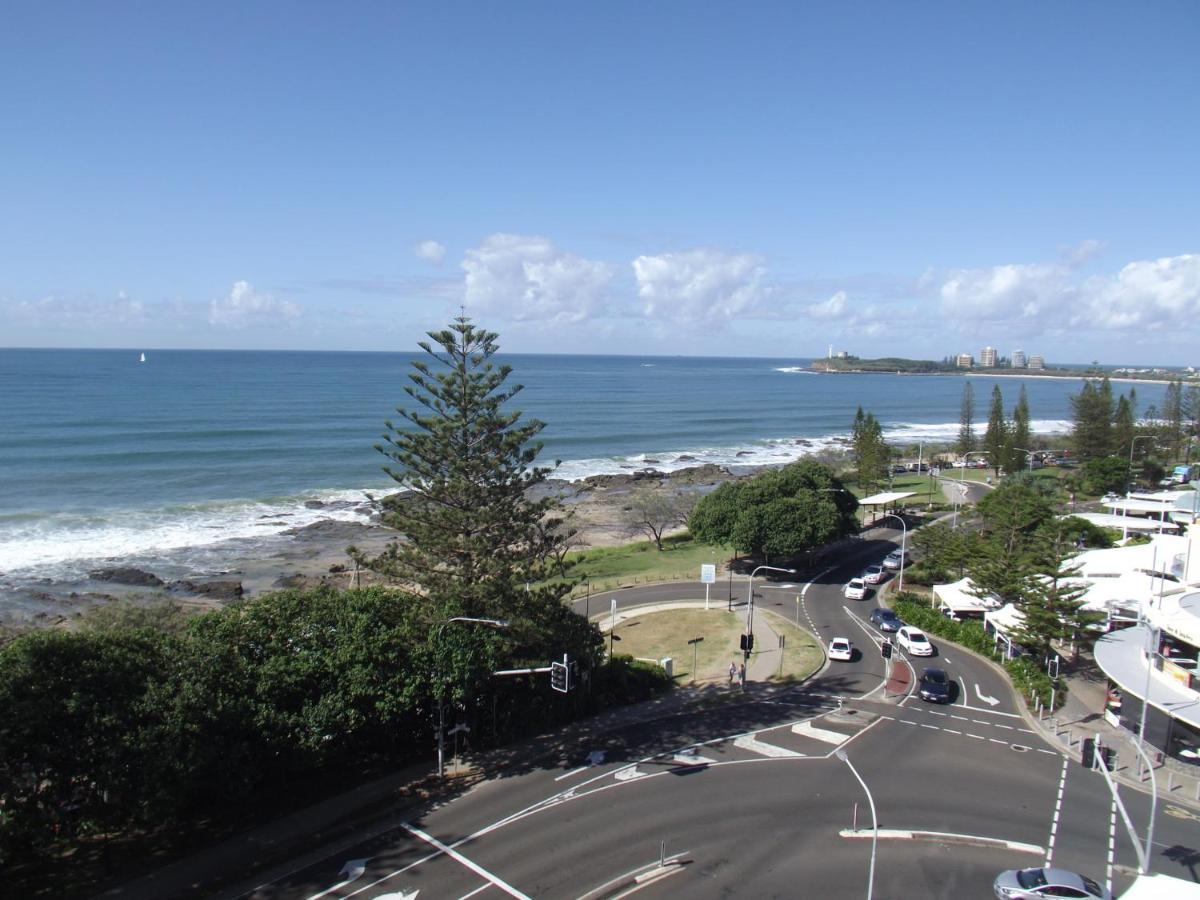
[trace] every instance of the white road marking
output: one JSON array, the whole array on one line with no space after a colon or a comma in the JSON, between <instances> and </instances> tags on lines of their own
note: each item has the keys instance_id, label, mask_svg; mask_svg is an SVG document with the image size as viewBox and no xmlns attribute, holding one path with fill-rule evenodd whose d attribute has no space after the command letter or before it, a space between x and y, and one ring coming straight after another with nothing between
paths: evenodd
<instances>
[{"instance_id":1,"label":"white road marking","mask_svg":"<svg viewBox=\"0 0 1200 900\"><path fill-rule=\"evenodd\" d=\"M850 736L836 731L816 727L807 721L792 726L791 730L794 734L815 739L830 744L839 745L845 742Z\"/></svg>"},{"instance_id":2,"label":"white road marking","mask_svg":"<svg viewBox=\"0 0 1200 900\"><path fill-rule=\"evenodd\" d=\"M344 880L319 893L313 895L307 900L320 900L326 896L335 892L352 883L362 876L366 869L366 865L370 858L348 860L338 874L350 876Z\"/></svg>"},{"instance_id":3,"label":"white road marking","mask_svg":"<svg viewBox=\"0 0 1200 900\"><path fill-rule=\"evenodd\" d=\"M636 765L631 767L627 767L619 770L612 776L618 781L629 781L646 776L647 773L640 771Z\"/></svg>"},{"instance_id":4,"label":"white road marking","mask_svg":"<svg viewBox=\"0 0 1200 900\"><path fill-rule=\"evenodd\" d=\"M986 739L981 736L969 733L967 732L965 736L976 739L981 740L981 741Z\"/></svg>"},{"instance_id":5,"label":"white road marking","mask_svg":"<svg viewBox=\"0 0 1200 900\"><path fill-rule=\"evenodd\" d=\"M1048 842L1047 851L1045 858L1044 867L1051 867L1057 830L1059 822L1065 788L1065 782L1067 777L1069 760L1063 757L1062 768Z\"/></svg>"},{"instance_id":6,"label":"white road marking","mask_svg":"<svg viewBox=\"0 0 1200 900\"><path fill-rule=\"evenodd\" d=\"M1111 893L1112 889L1112 876L1115 859L1117 812L1116 798L1114 797L1111 803L1109 832L1105 882L1105 889Z\"/></svg>"},{"instance_id":7,"label":"white road marking","mask_svg":"<svg viewBox=\"0 0 1200 900\"><path fill-rule=\"evenodd\" d=\"M961 735L963 732L947 728L941 729L947 733L958 735Z\"/></svg>"},{"instance_id":8,"label":"white road marking","mask_svg":"<svg viewBox=\"0 0 1200 900\"><path fill-rule=\"evenodd\" d=\"M752 735L737 738L734 742L734 746L764 756L774 758L785 758L804 757L805 754L771 744L760 741Z\"/></svg>"},{"instance_id":9,"label":"white road marking","mask_svg":"<svg viewBox=\"0 0 1200 900\"><path fill-rule=\"evenodd\" d=\"M533 900L525 894L508 884L447 845L446 845L419 829L404 823L401 827L430 844L503 891L513 897L523 900Z\"/></svg>"}]
</instances>

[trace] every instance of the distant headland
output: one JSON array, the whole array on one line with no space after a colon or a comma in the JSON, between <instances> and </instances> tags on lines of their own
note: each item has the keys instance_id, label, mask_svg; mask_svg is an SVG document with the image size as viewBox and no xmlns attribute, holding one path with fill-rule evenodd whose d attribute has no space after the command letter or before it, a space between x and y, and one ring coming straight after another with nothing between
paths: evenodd
<instances>
[{"instance_id":1,"label":"distant headland","mask_svg":"<svg viewBox=\"0 0 1200 900\"><path fill-rule=\"evenodd\" d=\"M1096 364L1086 367L1074 367L1045 365L1031 366L1014 366L1003 360L1001 364L986 366L972 364L966 365L952 357L941 361L890 357L867 359L843 353L815 361L809 366L812 371L834 374L956 375L1027 377L1048 377L1081 379L1109 377L1114 380L1123 380L1165 382L1180 379L1185 381L1200 380L1200 374L1192 367L1176 369L1162 368L1107 367Z\"/></svg>"}]
</instances>

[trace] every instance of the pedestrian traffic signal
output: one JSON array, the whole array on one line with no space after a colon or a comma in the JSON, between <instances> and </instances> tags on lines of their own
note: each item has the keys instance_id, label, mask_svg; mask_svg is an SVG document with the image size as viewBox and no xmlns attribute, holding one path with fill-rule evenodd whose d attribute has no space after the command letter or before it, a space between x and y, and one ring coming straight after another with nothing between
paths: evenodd
<instances>
[{"instance_id":1,"label":"pedestrian traffic signal","mask_svg":"<svg viewBox=\"0 0 1200 900\"><path fill-rule=\"evenodd\" d=\"M570 676L567 664L560 662L552 662L551 667L550 676L551 686L553 690L565 693L569 691L570 687Z\"/></svg>"},{"instance_id":2,"label":"pedestrian traffic signal","mask_svg":"<svg viewBox=\"0 0 1200 900\"><path fill-rule=\"evenodd\" d=\"M891 658L893 650L893 646L890 640L884 640L880 647L882 658L887 659Z\"/></svg>"},{"instance_id":3,"label":"pedestrian traffic signal","mask_svg":"<svg viewBox=\"0 0 1200 900\"><path fill-rule=\"evenodd\" d=\"M740 637L740 649L745 652L749 652L753 650L754 634L742 634Z\"/></svg>"}]
</instances>

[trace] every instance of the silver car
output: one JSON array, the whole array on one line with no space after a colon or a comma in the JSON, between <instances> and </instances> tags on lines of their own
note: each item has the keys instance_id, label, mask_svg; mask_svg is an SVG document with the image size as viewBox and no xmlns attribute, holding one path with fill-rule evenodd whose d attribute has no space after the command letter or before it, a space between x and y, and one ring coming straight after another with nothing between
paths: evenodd
<instances>
[{"instance_id":1,"label":"silver car","mask_svg":"<svg viewBox=\"0 0 1200 900\"><path fill-rule=\"evenodd\" d=\"M1030 868L1019 870L1008 870L999 874L994 883L994 892L997 900L1042 900L1046 898L1072 897L1087 900L1113 900L1112 894L1090 878L1067 870L1052 868Z\"/></svg>"}]
</instances>

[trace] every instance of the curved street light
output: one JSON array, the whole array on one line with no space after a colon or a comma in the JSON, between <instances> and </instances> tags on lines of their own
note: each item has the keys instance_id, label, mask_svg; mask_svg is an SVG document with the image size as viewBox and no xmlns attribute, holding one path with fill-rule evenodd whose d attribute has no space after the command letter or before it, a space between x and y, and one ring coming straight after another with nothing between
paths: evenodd
<instances>
[{"instance_id":1,"label":"curved street light","mask_svg":"<svg viewBox=\"0 0 1200 900\"><path fill-rule=\"evenodd\" d=\"M868 879L867 900L871 900L873 892L873 884L878 835L878 823L874 801L868 786L850 761L845 749L837 749L834 755L846 764L863 789L867 796L873 819L873 832L872 847Z\"/></svg>"},{"instance_id":2,"label":"curved street light","mask_svg":"<svg viewBox=\"0 0 1200 900\"><path fill-rule=\"evenodd\" d=\"M795 574L796 570L789 568L783 568L767 565L760 565L750 572L748 583L748 599L746 621L746 632L748 636L752 635L753 611L754 606L753 599L753 578L761 570L767 570ZM748 638L747 649L743 649L744 659L743 666L749 659L750 653L749 646L750 642Z\"/></svg>"},{"instance_id":3,"label":"curved street light","mask_svg":"<svg viewBox=\"0 0 1200 900\"><path fill-rule=\"evenodd\" d=\"M958 522L958 509L961 499L965 499L966 494L965 475L965 470L967 459L973 455L989 455L987 451L967 451L961 458L959 486L960 492L960 498L956 500L954 508L953 523L952 527L956 530Z\"/></svg>"},{"instance_id":4,"label":"curved street light","mask_svg":"<svg viewBox=\"0 0 1200 900\"><path fill-rule=\"evenodd\" d=\"M453 623L470 623L487 625L496 628L508 628L511 623L506 620L487 618L463 616L454 616L441 621L434 625L430 633L431 643L435 643L443 628L447 625ZM437 765L437 773L439 778L444 777L444 741L445 733L444 710L445 690L442 686L439 691L438 702L439 719L438 724Z\"/></svg>"}]
</instances>

